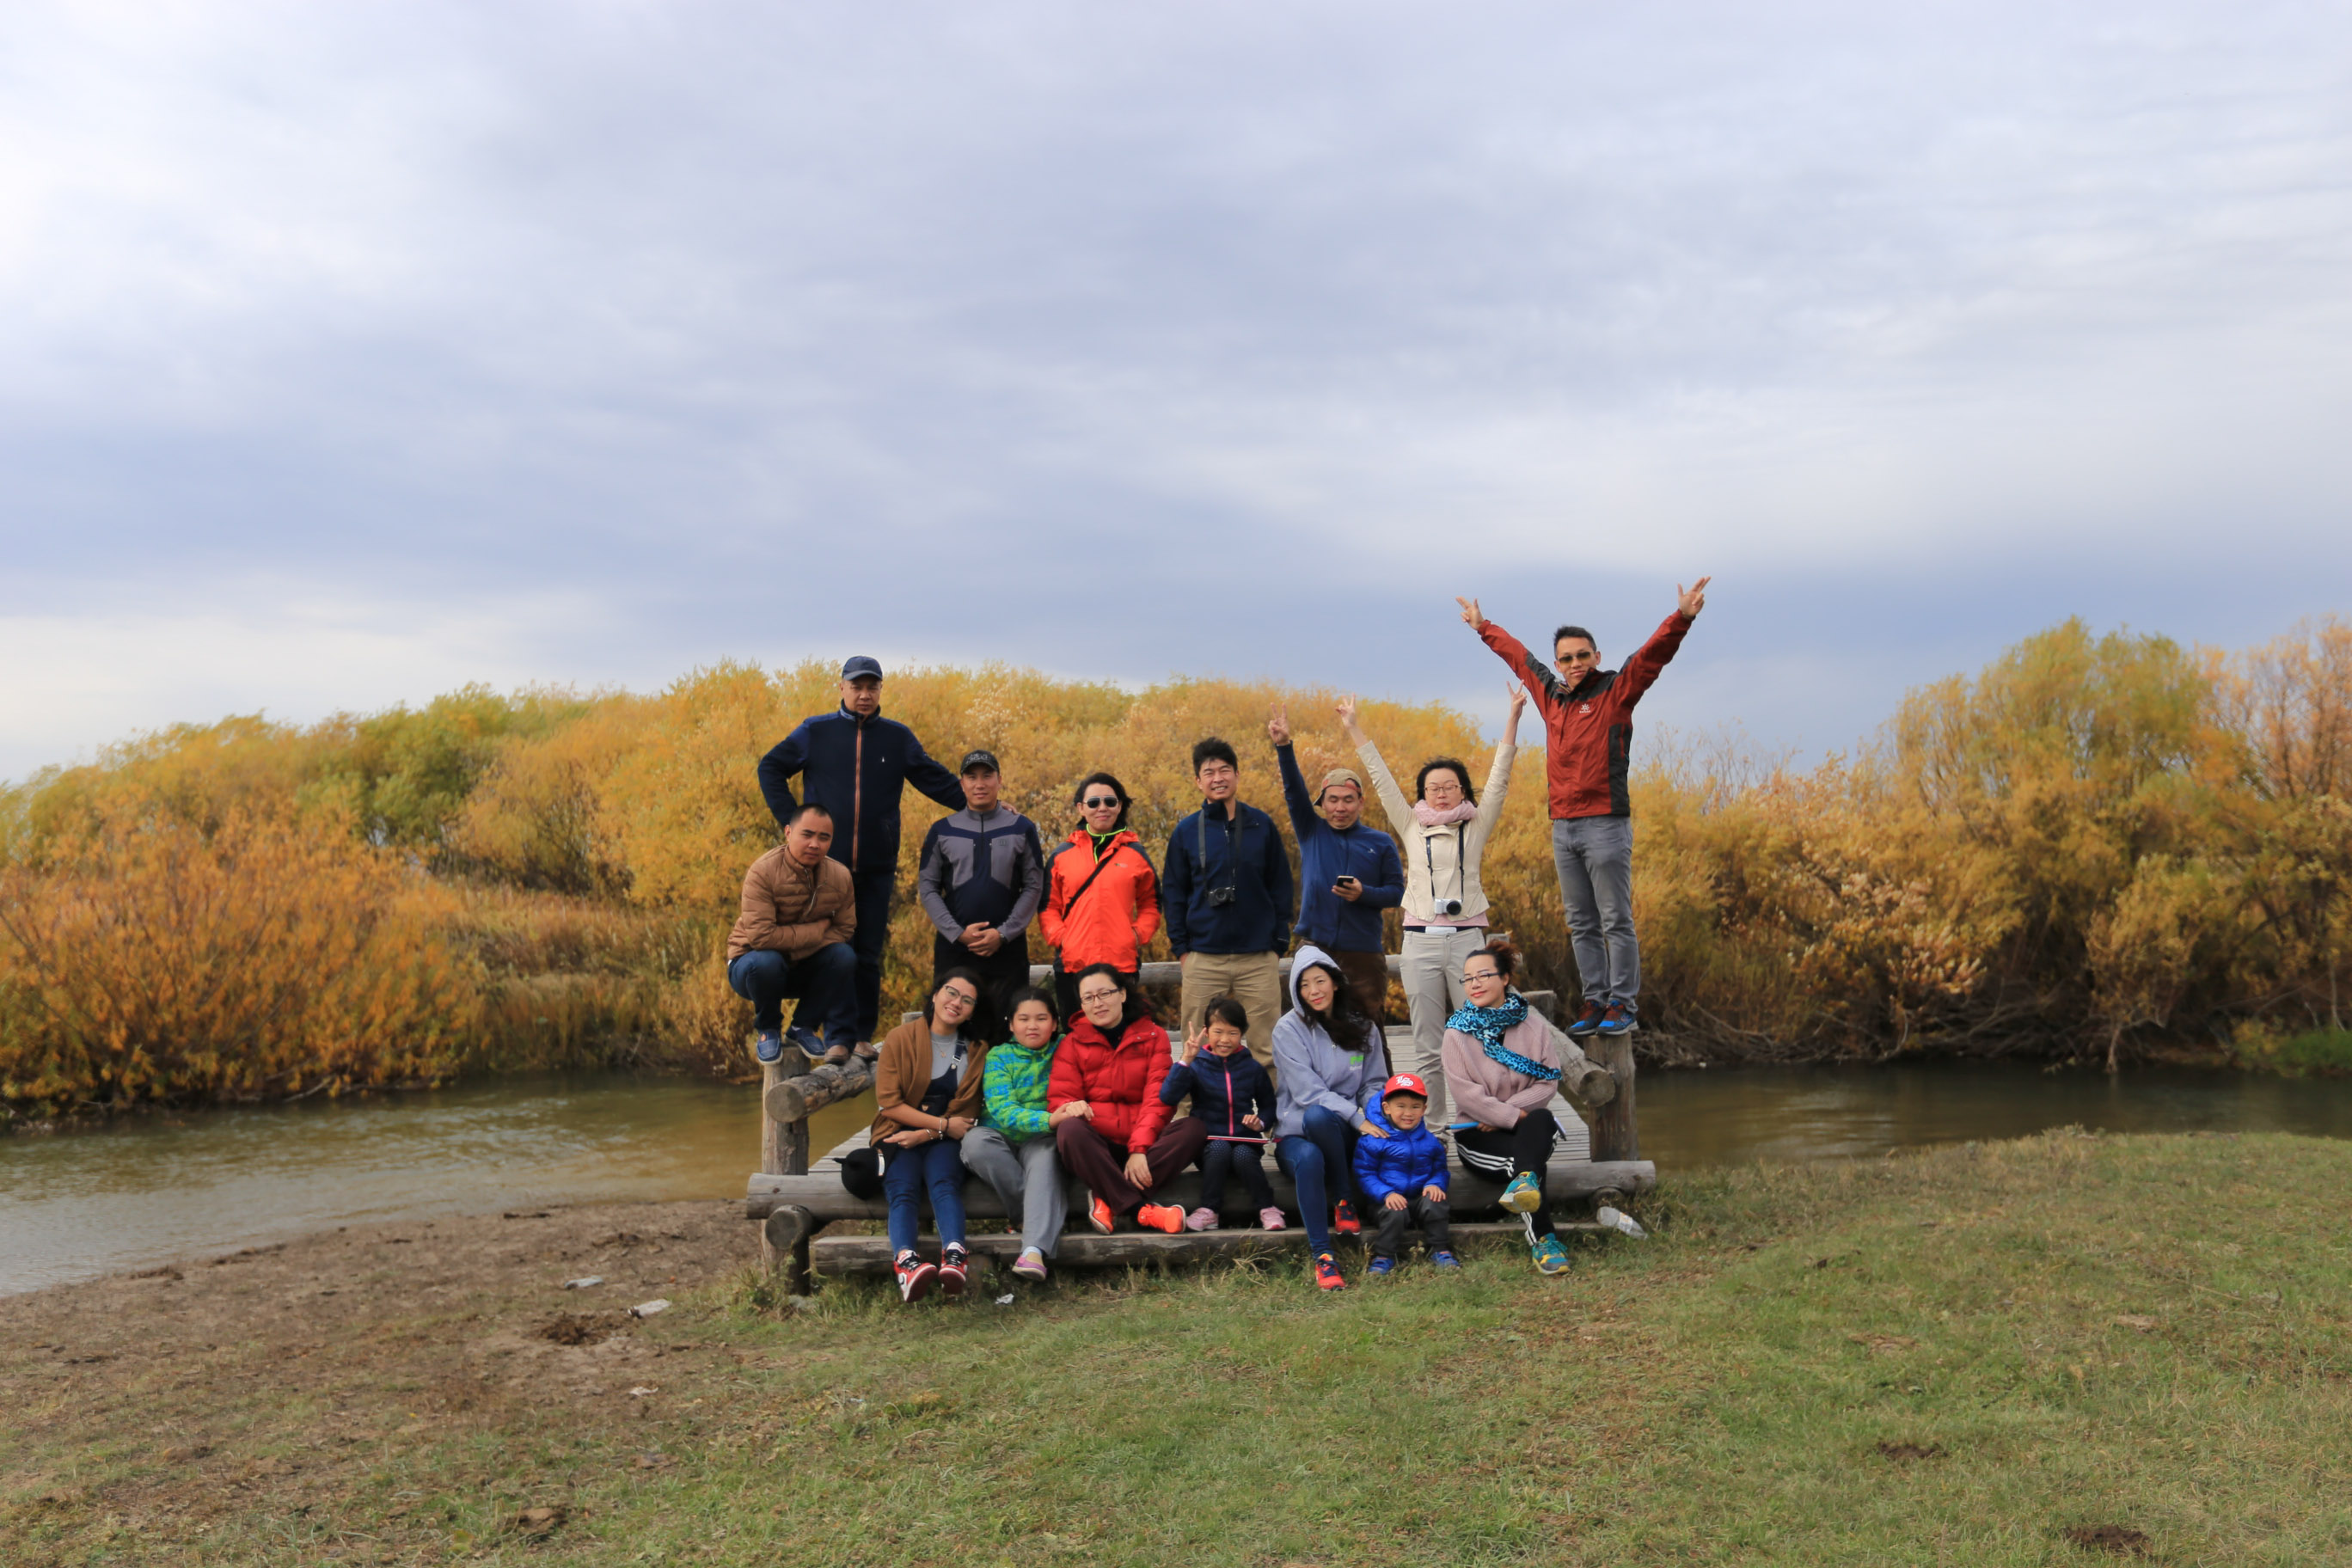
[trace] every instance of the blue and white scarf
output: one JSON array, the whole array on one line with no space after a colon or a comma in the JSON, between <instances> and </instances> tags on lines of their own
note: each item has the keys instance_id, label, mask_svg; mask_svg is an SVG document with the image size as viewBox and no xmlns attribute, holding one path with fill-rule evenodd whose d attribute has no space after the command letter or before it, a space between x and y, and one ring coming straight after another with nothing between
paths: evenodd
<instances>
[{"instance_id":1,"label":"blue and white scarf","mask_svg":"<svg viewBox=\"0 0 2352 1568\"><path fill-rule=\"evenodd\" d=\"M1503 1034L1525 1021L1529 1014L1524 997L1513 988L1503 1004L1491 1009L1466 1003L1447 1017L1446 1027L1462 1032L1479 1041L1486 1058L1514 1073L1536 1081L1557 1081L1560 1076L1559 1068L1533 1060L1506 1047L1501 1042Z\"/></svg>"}]
</instances>

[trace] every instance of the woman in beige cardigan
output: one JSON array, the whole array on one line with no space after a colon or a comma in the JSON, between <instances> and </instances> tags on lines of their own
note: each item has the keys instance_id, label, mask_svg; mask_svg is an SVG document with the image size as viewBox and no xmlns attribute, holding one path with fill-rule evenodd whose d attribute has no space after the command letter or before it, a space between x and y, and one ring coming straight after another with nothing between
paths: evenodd
<instances>
[{"instance_id":1,"label":"woman in beige cardigan","mask_svg":"<svg viewBox=\"0 0 2352 1568\"><path fill-rule=\"evenodd\" d=\"M1466 998L1460 980L1463 963L1487 940L1488 903L1480 880L1480 860L1505 804L1527 690L1514 683L1504 732L1490 766L1482 798L1472 791L1467 766L1456 759L1441 757L1423 762L1416 776L1415 801L1409 805L1373 742L1358 727L1353 696L1340 699L1336 710L1402 847L1406 883L1402 907L1404 928L1401 965L1412 1032L1411 1051L1397 1068L1415 1073L1442 1096L1441 1053L1446 1018ZM1439 1097L1427 1110L1433 1127L1445 1125L1446 1104Z\"/></svg>"}]
</instances>

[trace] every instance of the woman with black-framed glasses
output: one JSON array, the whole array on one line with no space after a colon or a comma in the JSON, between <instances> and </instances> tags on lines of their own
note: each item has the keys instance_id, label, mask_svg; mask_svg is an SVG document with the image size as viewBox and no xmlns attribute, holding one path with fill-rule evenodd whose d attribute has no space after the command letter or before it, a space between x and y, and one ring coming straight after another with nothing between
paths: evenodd
<instances>
[{"instance_id":1,"label":"woman with black-framed glasses","mask_svg":"<svg viewBox=\"0 0 2352 1568\"><path fill-rule=\"evenodd\" d=\"M976 1031L983 983L969 968L949 970L926 1002L922 1017L898 1025L883 1040L874 1069L877 1114L867 1142L881 1153L892 1256L903 1301L919 1300L936 1283L947 1297L961 1296L969 1279L969 1262L961 1188L965 1174L959 1144L981 1117L988 1040ZM943 1250L938 1266L921 1259L917 1251L921 1200L927 1189Z\"/></svg>"},{"instance_id":2,"label":"woman with black-framed glasses","mask_svg":"<svg viewBox=\"0 0 2352 1568\"><path fill-rule=\"evenodd\" d=\"M1547 1276L1566 1271L1570 1262L1549 1218L1546 1177L1550 1155L1562 1130L1549 1105L1563 1089L1597 1107L1615 1098L1617 1080L1533 1008L1510 983L1519 957L1509 942L1497 941L1475 952L1463 964L1460 980L1468 998L1447 1020L1441 1054L1453 1109L1454 1150L1466 1169L1505 1184L1500 1206L1522 1218L1535 1267Z\"/></svg>"},{"instance_id":3,"label":"woman with black-framed glasses","mask_svg":"<svg viewBox=\"0 0 2352 1568\"><path fill-rule=\"evenodd\" d=\"M1057 950L1055 981L1061 1017L1073 1020L1081 1011L1076 977L1089 965L1106 963L1119 973L1127 988L1134 989L1142 950L1162 923L1158 877L1136 834L1126 826L1131 798L1115 775L1098 771L1087 776L1072 797L1081 815L1080 825L1047 860L1047 896L1036 921L1046 941Z\"/></svg>"}]
</instances>

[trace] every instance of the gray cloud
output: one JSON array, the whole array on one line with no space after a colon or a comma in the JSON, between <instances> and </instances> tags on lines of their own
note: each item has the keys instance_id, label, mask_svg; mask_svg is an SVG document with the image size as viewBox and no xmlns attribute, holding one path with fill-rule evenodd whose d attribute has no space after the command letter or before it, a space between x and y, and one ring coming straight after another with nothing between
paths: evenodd
<instances>
[{"instance_id":1,"label":"gray cloud","mask_svg":"<svg viewBox=\"0 0 2352 1568\"><path fill-rule=\"evenodd\" d=\"M0 641L33 661L0 705L0 774L77 752L131 726L264 705L290 715L423 695L466 677L652 683L709 658L877 651L1150 680L1172 670L1265 673L1467 700L1495 683L1447 616L1456 590L1530 627L1573 610L1630 644L1696 571L1722 574L1711 615L1652 709L1694 728L1737 719L1769 743L1843 744L1915 679L1981 662L2013 635L2070 611L2218 640L2257 636L2340 601L2352 264L2352 25L2305 8L1578 11L1540 5L1240 7L287 6L13 9L0 29ZM1775 692L1770 657L1814 673Z\"/></svg>"}]
</instances>

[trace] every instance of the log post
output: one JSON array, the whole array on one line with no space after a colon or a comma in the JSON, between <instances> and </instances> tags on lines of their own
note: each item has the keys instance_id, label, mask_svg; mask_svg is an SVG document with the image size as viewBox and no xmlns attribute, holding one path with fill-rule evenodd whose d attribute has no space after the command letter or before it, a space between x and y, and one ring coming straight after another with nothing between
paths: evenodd
<instances>
[{"instance_id":1,"label":"log post","mask_svg":"<svg viewBox=\"0 0 2352 1568\"><path fill-rule=\"evenodd\" d=\"M812 1065L803 1052L787 1044L778 1062L763 1065L761 1101L761 1171L762 1174L798 1176L808 1173L810 1159L809 1115L813 1110L861 1095L873 1086L872 1063L855 1056L845 1064ZM817 1226L808 1209L793 1206L789 1212L800 1216L801 1229L777 1231L776 1210L761 1230L761 1266L772 1271L779 1265L779 1235L785 1237L791 1294L807 1294L810 1277L809 1243Z\"/></svg>"},{"instance_id":2,"label":"log post","mask_svg":"<svg viewBox=\"0 0 2352 1568\"><path fill-rule=\"evenodd\" d=\"M1619 1085L1614 1099L1592 1112L1591 1158L1596 1162L1633 1161L1639 1159L1635 1103L1636 1070L1630 1035L1604 1037L1595 1035L1584 1041L1589 1054L1612 1073Z\"/></svg>"},{"instance_id":3,"label":"log post","mask_svg":"<svg viewBox=\"0 0 2352 1568\"><path fill-rule=\"evenodd\" d=\"M780 1255L787 1260L787 1292L794 1297L810 1294L811 1267L810 1243L818 1226L811 1210L802 1205L783 1205L772 1212L761 1226L762 1250L772 1256Z\"/></svg>"},{"instance_id":4,"label":"log post","mask_svg":"<svg viewBox=\"0 0 2352 1568\"><path fill-rule=\"evenodd\" d=\"M800 1163L790 1164L793 1129L778 1122L768 1111L768 1096L782 1084L806 1072L808 1064L805 1054L787 1040L776 1062L761 1064L762 1082L759 1171L764 1174L804 1173L806 1169L806 1132L804 1120L799 1127ZM772 1271L777 1258L762 1230L761 1258L763 1267Z\"/></svg>"}]
</instances>

